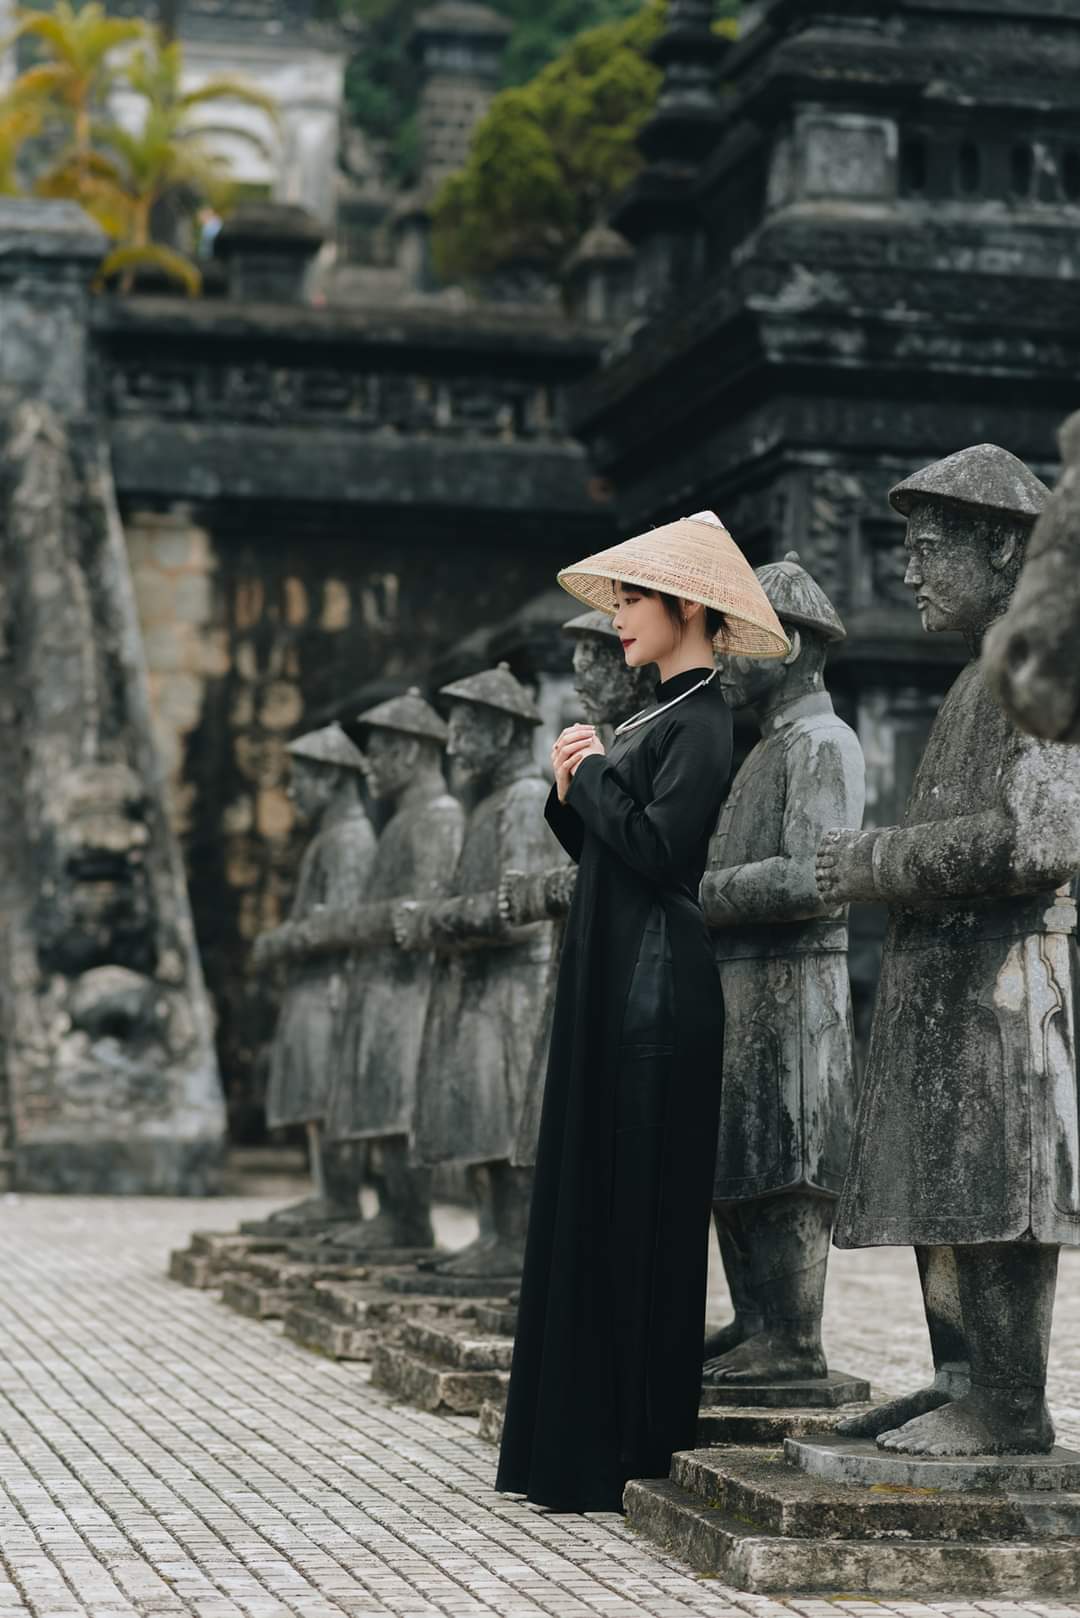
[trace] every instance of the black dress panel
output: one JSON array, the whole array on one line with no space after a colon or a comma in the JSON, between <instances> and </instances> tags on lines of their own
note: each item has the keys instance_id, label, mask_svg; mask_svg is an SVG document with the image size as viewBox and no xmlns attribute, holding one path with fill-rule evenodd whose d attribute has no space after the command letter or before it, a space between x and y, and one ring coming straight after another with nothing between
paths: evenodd
<instances>
[{"instance_id":1,"label":"black dress panel","mask_svg":"<svg viewBox=\"0 0 1080 1618\"><path fill-rule=\"evenodd\" d=\"M709 1215L720 1097L723 1009L719 978L697 896L709 845L731 772L731 718L717 683L693 691L710 671L696 669L658 687L657 707L690 691L683 701L617 741L608 757L589 756L578 769L564 806L551 794L547 820L580 869L561 960L512 1373L497 1485L559 1511L618 1510L629 1477L666 1475L673 1450L694 1444L700 1386Z\"/></svg>"}]
</instances>

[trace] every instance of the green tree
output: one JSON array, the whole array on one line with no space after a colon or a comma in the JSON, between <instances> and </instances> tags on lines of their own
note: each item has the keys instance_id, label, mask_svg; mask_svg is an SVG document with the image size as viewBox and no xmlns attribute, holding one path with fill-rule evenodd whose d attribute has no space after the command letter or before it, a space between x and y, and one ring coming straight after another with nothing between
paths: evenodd
<instances>
[{"instance_id":1,"label":"green tree","mask_svg":"<svg viewBox=\"0 0 1080 1618\"><path fill-rule=\"evenodd\" d=\"M606 203L633 178L641 163L635 137L654 106L662 75L646 54L663 27L664 0L651 0L628 21L603 25L581 34L526 86L501 92L475 133L467 166L445 183L435 203L433 245L438 271L448 279L488 272L520 256L557 264L601 213Z\"/></svg>"},{"instance_id":2,"label":"green tree","mask_svg":"<svg viewBox=\"0 0 1080 1618\"><path fill-rule=\"evenodd\" d=\"M348 67L346 93L350 118L384 148L391 177L405 183L414 177L419 148L416 114L419 86L418 69L407 48L417 14L432 0L338 0L344 14L364 24L364 43ZM524 84L556 56L575 35L594 26L631 17L640 7L641 0L486 0L515 26L503 60L503 86Z\"/></svg>"}]
</instances>

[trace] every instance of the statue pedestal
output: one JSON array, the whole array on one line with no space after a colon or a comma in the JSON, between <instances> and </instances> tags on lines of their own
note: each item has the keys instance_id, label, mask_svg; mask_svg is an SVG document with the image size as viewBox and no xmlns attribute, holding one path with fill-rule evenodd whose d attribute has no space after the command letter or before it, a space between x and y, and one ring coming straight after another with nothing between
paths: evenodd
<instances>
[{"instance_id":1,"label":"statue pedestal","mask_svg":"<svg viewBox=\"0 0 1080 1618\"><path fill-rule=\"evenodd\" d=\"M290 1243L289 1252L299 1262L334 1264L344 1267L354 1266L384 1270L414 1266L419 1258L430 1256L432 1249L412 1247L378 1249L336 1242L331 1229L325 1236Z\"/></svg>"},{"instance_id":2,"label":"statue pedestal","mask_svg":"<svg viewBox=\"0 0 1080 1618\"><path fill-rule=\"evenodd\" d=\"M703 1445L733 1444L779 1446L787 1439L831 1434L839 1420L854 1413L856 1408L868 1404L872 1393L868 1381L842 1372L830 1372L826 1377L802 1382L702 1385L697 1442Z\"/></svg>"},{"instance_id":3,"label":"statue pedestal","mask_svg":"<svg viewBox=\"0 0 1080 1618\"><path fill-rule=\"evenodd\" d=\"M363 1281L334 1279L318 1280L292 1301L284 1314L284 1334L303 1346L334 1359L354 1361L370 1361L379 1345L393 1337L410 1314L421 1308L434 1312L441 1309L449 1313L458 1306L448 1303L440 1305L437 1300L414 1300L389 1294L381 1284L381 1278L376 1271Z\"/></svg>"},{"instance_id":4,"label":"statue pedestal","mask_svg":"<svg viewBox=\"0 0 1080 1618\"><path fill-rule=\"evenodd\" d=\"M188 1247L171 1252L168 1270L169 1277L183 1285L202 1290L220 1290L224 1281L246 1257L255 1252L284 1251L284 1241L279 1238L253 1236L236 1232L203 1232L194 1232Z\"/></svg>"},{"instance_id":5,"label":"statue pedestal","mask_svg":"<svg viewBox=\"0 0 1080 1618\"><path fill-rule=\"evenodd\" d=\"M494 1302L461 1309L452 1317L421 1311L403 1325L398 1342L380 1342L375 1351L372 1368L372 1384L423 1410L448 1414L477 1416L486 1404L504 1405L509 1379L516 1311L502 1308Z\"/></svg>"},{"instance_id":6,"label":"statue pedestal","mask_svg":"<svg viewBox=\"0 0 1080 1618\"><path fill-rule=\"evenodd\" d=\"M388 1290L407 1295L435 1298L473 1299L492 1298L507 1298L520 1287L520 1274L499 1278L474 1278L447 1276L428 1271L413 1270L400 1272L387 1276L385 1283Z\"/></svg>"},{"instance_id":7,"label":"statue pedestal","mask_svg":"<svg viewBox=\"0 0 1080 1618\"><path fill-rule=\"evenodd\" d=\"M329 1279L362 1281L367 1278L369 1271L339 1263L325 1253L319 1262L297 1262L290 1248L275 1252L250 1254L242 1258L225 1278L222 1290L222 1301L229 1307L252 1318L263 1319L281 1319L295 1300L309 1290L315 1282Z\"/></svg>"},{"instance_id":8,"label":"statue pedestal","mask_svg":"<svg viewBox=\"0 0 1080 1618\"><path fill-rule=\"evenodd\" d=\"M868 1596L935 1597L948 1590L963 1590L967 1598L1073 1596L1080 1585L1080 1454L1058 1450L1047 1456L932 1461L880 1453L872 1442L827 1437L787 1441L784 1452L745 1448L690 1451L675 1455L668 1480L630 1482L625 1497L628 1524L701 1570L719 1575L726 1584L754 1594L797 1591L809 1595L855 1589Z\"/></svg>"}]
</instances>

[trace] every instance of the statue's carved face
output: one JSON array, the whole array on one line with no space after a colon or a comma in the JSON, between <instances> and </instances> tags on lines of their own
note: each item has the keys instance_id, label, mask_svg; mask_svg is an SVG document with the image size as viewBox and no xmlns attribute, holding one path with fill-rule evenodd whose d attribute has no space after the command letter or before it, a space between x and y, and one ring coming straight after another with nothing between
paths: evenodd
<instances>
[{"instance_id":1,"label":"statue's carved face","mask_svg":"<svg viewBox=\"0 0 1080 1618\"><path fill-rule=\"evenodd\" d=\"M573 653L575 687L582 703L586 719L593 724L616 724L648 703L655 677L651 667L639 670L627 666L617 638L591 634L576 641Z\"/></svg>"},{"instance_id":2,"label":"statue's carved face","mask_svg":"<svg viewBox=\"0 0 1080 1618\"><path fill-rule=\"evenodd\" d=\"M1005 609L1015 583L1024 539L1023 530L1016 523L954 508L937 501L918 501L909 516L905 547L908 559L904 582L913 591L924 629L929 632L955 631L967 634L981 634Z\"/></svg>"},{"instance_id":3,"label":"statue's carved face","mask_svg":"<svg viewBox=\"0 0 1080 1618\"><path fill-rule=\"evenodd\" d=\"M720 683L727 703L733 709L754 708L764 703L786 680L788 673L787 659L783 658L720 657L718 661Z\"/></svg>"},{"instance_id":4,"label":"statue's carved face","mask_svg":"<svg viewBox=\"0 0 1080 1618\"><path fill-rule=\"evenodd\" d=\"M483 705L466 701L454 701L450 715L447 754L453 760L456 777L464 781L474 781L492 773L500 759L512 745L515 729L513 716Z\"/></svg>"},{"instance_id":5,"label":"statue's carved face","mask_svg":"<svg viewBox=\"0 0 1080 1618\"><path fill-rule=\"evenodd\" d=\"M377 800L395 797L407 788L415 775L423 749L420 739L404 733L373 727L369 734L364 750L365 774L372 796Z\"/></svg>"},{"instance_id":6,"label":"statue's carved face","mask_svg":"<svg viewBox=\"0 0 1080 1618\"><path fill-rule=\"evenodd\" d=\"M341 775L337 767L293 755L290 766L290 778L286 794L292 802L300 819L307 823L315 822L330 804L340 783Z\"/></svg>"}]
</instances>

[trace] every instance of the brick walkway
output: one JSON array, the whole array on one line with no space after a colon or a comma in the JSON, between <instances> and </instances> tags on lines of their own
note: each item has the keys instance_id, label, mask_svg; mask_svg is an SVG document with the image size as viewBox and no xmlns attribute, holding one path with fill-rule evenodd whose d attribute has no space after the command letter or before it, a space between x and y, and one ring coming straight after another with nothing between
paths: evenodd
<instances>
[{"instance_id":1,"label":"brick walkway","mask_svg":"<svg viewBox=\"0 0 1080 1618\"><path fill-rule=\"evenodd\" d=\"M558 1518L501 1498L493 1490L494 1454L465 1420L447 1420L396 1407L369 1386L362 1368L328 1363L282 1339L277 1328L232 1315L210 1296L186 1291L164 1279L165 1254L196 1226L227 1229L267 1204L9 1199L0 1202L4 1304L0 1320L0 1618L122 1618L191 1613L203 1618L339 1618L342 1614L522 1618L780 1618L784 1614L988 1614L1080 1615L1077 1604L964 1602L962 1591L936 1604L771 1599L737 1594L666 1559L629 1534L618 1517ZM829 1342L835 1364L901 1387L924 1370L924 1346L908 1254L838 1255L829 1306ZM1063 1278L1053 1393L1063 1439L1080 1444L1080 1256L1070 1255Z\"/></svg>"}]
</instances>

